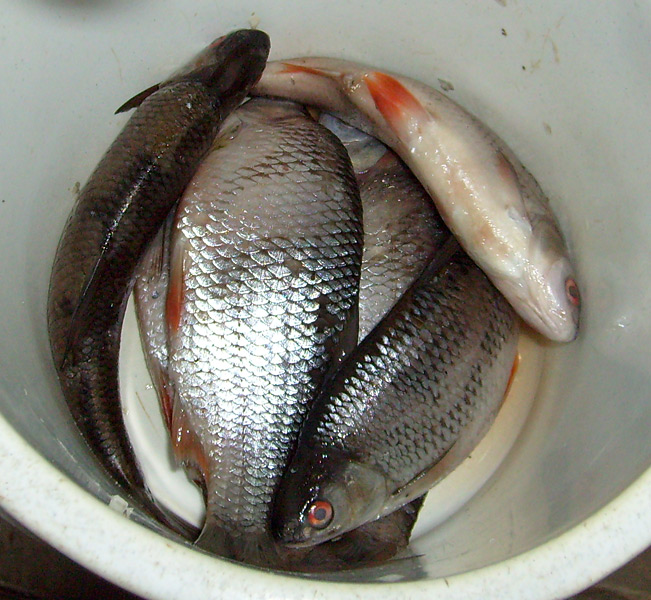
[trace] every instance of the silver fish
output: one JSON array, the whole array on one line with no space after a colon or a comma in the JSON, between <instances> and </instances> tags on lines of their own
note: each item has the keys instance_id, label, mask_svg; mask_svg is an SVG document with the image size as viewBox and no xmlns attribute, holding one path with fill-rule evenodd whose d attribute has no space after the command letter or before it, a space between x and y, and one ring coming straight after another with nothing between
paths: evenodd
<instances>
[{"instance_id":1,"label":"silver fish","mask_svg":"<svg viewBox=\"0 0 651 600\"><path fill-rule=\"evenodd\" d=\"M376 139L324 113L319 120L340 138L350 155L360 189L364 218L364 245L359 296L359 340L363 339L381 320L434 257L450 233L435 209L427 192L401 160Z\"/></svg>"},{"instance_id":2,"label":"silver fish","mask_svg":"<svg viewBox=\"0 0 651 600\"><path fill-rule=\"evenodd\" d=\"M295 549L277 548L269 557L270 566L278 569L300 572L327 572L372 566L385 562L407 547L411 532L422 504L422 497L383 518L368 523L342 536L337 540L306 549ZM138 268L134 294L140 333L148 368L159 397L165 422L171 429L172 417L172 398L168 372L167 331L165 312L167 289L169 282L169 249L172 220L171 218L152 244ZM191 474L200 483L202 475L196 470ZM429 203L425 207L431 209Z\"/></svg>"},{"instance_id":3,"label":"silver fish","mask_svg":"<svg viewBox=\"0 0 651 600\"><path fill-rule=\"evenodd\" d=\"M255 100L244 105L226 122L211 153L205 159L180 201L172 231L169 277L164 307L168 348L167 369L159 356L153 370L167 371L162 388L168 390L168 420L177 457L203 482L207 506L206 521L197 545L219 554L260 565L277 566L282 560L270 535L269 521L272 495L286 466L307 409L327 375L354 346L357 339L357 297L362 247L361 202L348 156L340 142L295 104Z\"/></svg>"},{"instance_id":4,"label":"silver fish","mask_svg":"<svg viewBox=\"0 0 651 600\"><path fill-rule=\"evenodd\" d=\"M404 288L408 287L434 254L441 242L449 233L436 213L428 195L401 161L381 143L327 115L319 120L339 137L349 153L360 188L365 215L364 248L360 286L369 300L360 303L360 336L364 336L388 312ZM274 567L297 571L319 572L368 566L387 560L406 547L422 501L422 497L379 520L366 524L334 541L303 551L284 549ZM169 239L170 227L166 227L152 246L140 267L134 293L142 341L150 372L159 395L167 425L171 427L172 404L168 372L167 333L165 322L165 307L169 275ZM408 234L396 226L395 214L401 215L399 221ZM385 253L392 260L380 260L381 253ZM367 231L365 223L373 226Z\"/></svg>"},{"instance_id":5,"label":"silver fish","mask_svg":"<svg viewBox=\"0 0 651 600\"><path fill-rule=\"evenodd\" d=\"M579 289L563 238L547 199L535 179L500 138L475 118L443 94L417 81L351 62L328 58L298 58L269 63L253 94L282 97L318 107L379 138L398 153L432 196L443 219L465 249L523 318L533 327L553 341L571 341L577 335L580 303Z\"/></svg>"},{"instance_id":6,"label":"silver fish","mask_svg":"<svg viewBox=\"0 0 651 600\"><path fill-rule=\"evenodd\" d=\"M276 497L273 522L276 535L290 547L302 547L322 543L392 511L418 497L464 460L489 428L501 404L515 357L517 338L517 320L509 304L465 253L461 251L452 237L381 323L359 344L310 409L289 469L285 473Z\"/></svg>"}]
</instances>

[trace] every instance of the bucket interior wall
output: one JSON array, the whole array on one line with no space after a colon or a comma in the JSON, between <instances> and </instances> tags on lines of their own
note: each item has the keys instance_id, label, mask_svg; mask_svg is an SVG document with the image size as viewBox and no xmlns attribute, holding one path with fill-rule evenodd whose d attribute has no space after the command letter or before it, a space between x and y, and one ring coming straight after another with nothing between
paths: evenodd
<instances>
[{"instance_id":1,"label":"bucket interior wall","mask_svg":"<svg viewBox=\"0 0 651 600\"><path fill-rule=\"evenodd\" d=\"M492 564L538 546L585 520L632 484L651 465L648 344L651 336L651 247L648 160L651 153L650 4L642 3L486 1L480 2L289 2L223 3L179 0L74 2L27 0L6 4L0 25L2 145L1 248L0 414L50 462L104 500L114 491L95 467L72 422L56 382L47 340L45 308L50 268L58 240L76 193L128 117L112 113L124 100L161 79L219 34L254 23L271 35L273 58L301 55L330 55L362 61L451 89L447 93L499 133L534 174L550 198L577 264L584 305L579 339L570 345L547 346L544 376L523 431L502 466L477 495L445 523L416 537L411 547L418 558L373 571L339 574L338 579L427 578L452 575Z\"/></svg>"}]
</instances>

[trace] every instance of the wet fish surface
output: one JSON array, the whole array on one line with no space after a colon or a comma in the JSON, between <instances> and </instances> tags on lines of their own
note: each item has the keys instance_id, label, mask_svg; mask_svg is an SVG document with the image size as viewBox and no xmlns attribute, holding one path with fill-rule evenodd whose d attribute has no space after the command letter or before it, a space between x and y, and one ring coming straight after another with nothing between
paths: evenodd
<instances>
[{"instance_id":1,"label":"wet fish surface","mask_svg":"<svg viewBox=\"0 0 651 600\"><path fill-rule=\"evenodd\" d=\"M580 304L579 288L563 237L545 195L531 174L497 135L445 95L413 79L387 73L349 61L313 57L270 62L253 92L265 96L283 97L320 108L380 139L398 153L432 196L443 219L464 248L518 312L534 328L553 341L571 341L577 335Z\"/></svg>"},{"instance_id":2,"label":"wet fish surface","mask_svg":"<svg viewBox=\"0 0 651 600\"><path fill-rule=\"evenodd\" d=\"M378 140L325 113L320 116L320 121L341 139L351 158L360 191L364 218L364 243L359 294L359 339L363 340L382 320L403 294L415 281L422 271L435 257L451 234L436 211L429 195L401 159ZM376 564L389 560L408 546L411 533L424 500L423 495L383 517L370 521L332 541L317 545L299 564L306 570L338 570ZM329 569L318 569L325 562Z\"/></svg>"},{"instance_id":3,"label":"wet fish surface","mask_svg":"<svg viewBox=\"0 0 651 600\"><path fill-rule=\"evenodd\" d=\"M360 302L360 337L367 333L361 322L367 323L367 329L373 328L401 295L399 289L409 286L449 233L438 216L427 194L402 162L383 145L362 133L327 117L324 123L342 140L351 158L360 187L365 218L364 249L360 287L368 292L369 302ZM297 571L322 572L372 565L387 560L406 547L422 501L418 499L383 518L366 524L335 541L305 550L282 549L274 567ZM169 384L165 308L169 277L169 226L165 235L160 234L140 267L134 293L142 341L150 372L163 406L163 411L169 428L172 424L171 388ZM400 225L411 230L407 236L395 222L396 213L401 215ZM384 252L391 258L378 268L378 256ZM371 298L371 290L375 285L375 298ZM373 226L367 232L365 223ZM414 267L420 259L420 269Z\"/></svg>"},{"instance_id":4,"label":"wet fish surface","mask_svg":"<svg viewBox=\"0 0 651 600\"><path fill-rule=\"evenodd\" d=\"M138 502L139 508L159 518L165 518L151 503L126 434L121 412L118 385L118 353L123 313L133 280L135 266L211 145L224 118L240 104L263 69L269 50L269 38L263 32L242 30L228 35L213 47L210 64L189 72L145 98L100 162L84 187L67 222L58 247L51 276L48 303L48 326L52 353L65 398L82 435L99 461L132 501Z\"/></svg>"},{"instance_id":5,"label":"wet fish surface","mask_svg":"<svg viewBox=\"0 0 651 600\"><path fill-rule=\"evenodd\" d=\"M196 544L212 552L256 564L277 567L280 561L268 524L272 493L288 461L305 414L326 375L357 342L357 297L362 248L361 204L350 161L339 140L307 115L302 106L256 99L233 113L181 199L171 234L167 290L164 309L168 356L153 358L154 369L167 372L158 381L164 381L163 403L177 458L204 488L207 520ZM154 276L138 293L160 289ZM152 308L152 315L161 310L160 295L154 293L158 308ZM148 305L138 300L142 322Z\"/></svg>"},{"instance_id":6,"label":"wet fish surface","mask_svg":"<svg viewBox=\"0 0 651 600\"><path fill-rule=\"evenodd\" d=\"M389 151L371 169L358 175L364 213L365 240L360 287L360 340L365 338L413 283L426 265L432 260L451 234L434 208L428 195L404 163L393 153Z\"/></svg>"},{"instance_id":7,"label":"wet fish surface","mask_svg":"<svg viewBox=\"0 0 651 600\"><path fill-rule=\"evenodd\" d=\"M301 547L322 543L390 512L421 495L465 459L490 426L502 402L515 357L518 332L516 316L509 304L468 256L459 250L455 240L449 238L441 251L378 326L357 347L317 399L302 429L296 452L277 492L273 521L274 533L288 546Z\"/></svg>"},{"instance_id":8,"label":"wet fish surface","mask_svg":"<svg viewBox=\"0 0 651 600\"><path fill-rule=\"evenodd\" d=\"M269 558L275 568L289 571L314 573L339 571L377 565L389 560L408 546L410 535L422 504L422 497L390 514L347 533L337 540L306 549L276 548ZM138 268L134 294L139 329L149 371L155 388L161 401L161 406L167 426L171 429L172 421L171 387L168 372L169 362L165 308L169 278L169 249L172 218L160 232ZM431 211L431 205L428 201L423 207L426 212ZM386 298L386 312L391 307L390 300ZM360 306L360 316L365 314L364 306ZM385 215L390 221L390 211Z\"/></svg>"},{"instance_id":9,"label":"wet fish surface","mask_svg":"<svg viewBox=\"0 0 651 600\"><path fill-rule=\"evenodd\" d=\"M319 120L339 136L350 155L360 190L364 217L364 243L359 298L359 340L363 339L381 320L436 254L450 233L434 206L429 195L401 159L377 140L325 113Z\"/></svg>"}]
</instances>

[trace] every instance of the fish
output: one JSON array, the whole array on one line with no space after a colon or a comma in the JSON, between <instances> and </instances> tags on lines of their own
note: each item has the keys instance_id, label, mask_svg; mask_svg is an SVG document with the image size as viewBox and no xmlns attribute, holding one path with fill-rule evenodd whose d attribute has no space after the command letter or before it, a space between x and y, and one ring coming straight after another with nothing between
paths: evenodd
<instances>
[{"instance_id":1,"label":"fish","mask_svg":"<svg viewBox=\"0 0 651 600\"><path fill-rule=\"evenodd\" d=\"M451 234L436 210L429 195L403 161L380 141L326 113L321 113L319 121L339 137L349 154L360 191L364 220L364 245L359 290L359 339L363 340L383 319L402 295L416 280L422 271L435 257ZM299 564L314 571L325 562L331 571L335 565L338 570L378 564L387 561L406 548L426 493L385 516L368 522L332 541L312 547L312 553L303 558Z\"/></svg>"},{"instance_id":2,"label":"fish","mask_svg":"<svg viewBox=\"0 0 651 600\"><path fill-rule=\"evenodd\" d=\"M384 563L406 548L423 501L421 497L383 518L367 523L335 540L308 549L287 549L277 548L271 555L274 569L295 572L324 573L375 566ZM164 420L170 431L172 426L172 399L168 373L167 330L165 319L166 296L169 283L169 249L172 219L168 219L166 226L162 228L139 265L133 293L138 325L146 362L161 404ZM201 486L201 475L196 471L192 477Z\"/></svg>"},{"instance_id":3,"label":"fish","mask_svg":"<svg viewBox=\"0 0 651 600\"><path fill-rule=\"evenodd\" d=\"M47 305L48 332L53 359L65 399L82 436L101 465L136 507L175 528L175 524L153 504L127 436L121 412L118 382L118 360L121 328L125 307L133 282L135 267L212 144L224 119L242 102L264 68L270 47L269 37L261 31L241 30L229 34L212 47L210 63L188 73L138 101L139 106L99 163L83 188L64 228L56 253L52 270Z\"/></svg>"},{"instance_id":4,"label":"fish","mask_svg":"<svg viewBox=\"0 0 651 600\"><path fill-rule=\"evenodd\" d=\"M461 250L454 236L447 239L439 252L381 322L364 338L324 387L305 420L293 458L280 483L274 503L272 527L278 540L292 549L319 545L387 514L422 495L454 469L470 454L492 423L502 403L515 362L519 323L511 306L469 256Z\"/></svg>"},{"instance_id":5,"label":"fish","mask_svg":"<svg viewBox=\"0 0 651 600\"><path fill-rule=\"evenodd\" d=\"M156 356L146 348L160 395L176 459L203 489L206 506L205 523L195 545L206 551L260 566L282 568L288 559L280 554L269 527L272 494L288 462L305 414L325 378L356 345L358 292L362 252L362 207L350 160L339 140L294 103L258 99L248 102L231 115L185 191L176 210L168 244L152 251L150 277L136 283L136 305L141 323L160 321L162 311L165 325L162 333L151 324L145 327L166 351ZM163 278L154 275L162 264ZM162 305L160 289L166 290Z\"/></svg>"},{"instance_id":6,"label":"fish","mask_svg":"<svg viewBox=\"0 0 651 600\"><path fill-rule=\"evenodd\" d=\"M378 323L397 299L396 286L407 286L418 273L413 267L419 257L424 266L443 232L449 234L432 205L427 194L399 158L376 140L324 114L319 121L339 137L349 154L359 184L364 218L364 250L362 256L360 288L366 290L369 301L359 301L359 337L367 332L361 323ZM406 547L422 502L420 498L391 514L362 526L334 541L303 551L285 549L276 556L275 568L300 572L326 572L376 565L389 559ZM160 232L139 267L134 290L134 296L141 339L152 380L160 398L163 415L168 428L172 428L172 398L168 370L169 366L167 330L165 323L165 306L169 283L170 237L173 220L168 220L167 226ZM383 252L396 260L386 260L382 267L378 268L378 255ZM395 227L396 212L402 215L399 226ZM195 470L192 478L201 482L201 474ZM376 285L376 298L372 301L370 291ZM386 229L393 232L387 235L380 233ZM402 233L401 228L411 230L408 234ZM372 228L368 231L366 223L372 223ZM429 252L420 249L432 247Z\"/></svg>"},{"instance_id":7,"label":"fish","mask_svg":"<svg viewBox=\"0 0 651 600\"><path fill-rule=\"evenodd\" d=\"M377 325L436 254L451 234L432 203L429 195L402 160L378 140L348 125L324 112L319 120L341 139L351 158L360 192L364 218L364 242L359 297L359 340L363 339Z\"/></svg>"},{"instance_id":8,"label":"fish","mask_svg":"<svg viewBox=\"0 0 651 600\"><path fill-rule=\"evenodd\" d=\"M581 299L577 277L565 242L548 200L537 181L502 140L476 118L445 95L418 81L353 62L331 58L311 57L269 62L260 80L252 90L252 94L289 99L316 107L381 140L402 158L432 197L442 218L470 257L476 262L527 323L552 341L569 342L578 334Z\"/></svg>"}]
</instances>

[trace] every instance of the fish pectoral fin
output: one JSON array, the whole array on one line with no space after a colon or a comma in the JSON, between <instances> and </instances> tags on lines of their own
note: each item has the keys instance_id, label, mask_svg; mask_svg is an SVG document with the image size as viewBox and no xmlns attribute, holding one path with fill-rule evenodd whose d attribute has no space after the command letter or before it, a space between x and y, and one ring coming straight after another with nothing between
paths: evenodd
<instances>
[{"instance_id":1,"label":"fish pectoral fin","mask_svg":"<svg viewBox=\"0 0 651 600\"><path fill-rule=\"evenodd\" d=\"M373 71L366 74L364 80L375 105L377 109L384 118L393 132L404 142L407 136L413 135L414 123L421 124L430 120L434 117L408 89L397 79L387 74Z\"/></svg>"},{"instance_id":2,"label":"fish pectoral fin","mask_svg":"<svg viewBox=\"0 0 651 600\"><path fill-rule=\"evenodd\" d=\"M85 281L70 320L66 338L66 342L59 369L63 369L67 362L77 342L87 329L90 324L89 319L84 316L94 307L95 299L99 292L98 287L104 280L102 276L101 272L106 263L104 259L106 247L105 245L99 257Z\"/></svg>"},{"instance_id":3,"label":"fish pectoral fin","mask_svg":"<svg viewBox=\"0 0 651 600\"><path fill-rule=\"evenodd\" d=\"M185 283L184 279L186 267L186 257L187 241L182 235L172 243L171 255L169 262L169 282L166 300L165 315L168 333L168 339L172 342L178 332L181 322L183 310L183 305L185 297Z\"/></svg>"},{"instance_id":4,"label":"fish pectoral fin","mask_svg":"<svg viewBox=\"0 0 651 600\"><path fill-rule=\"evenodd\" d=\"M155 240L151 245L158 247L152 262L153 279L160 280L164 274L169 274L171 249L170 251L172 229L174 224L175 216L174 211L172 211L164 223Z\"/></svg>"},{"instance_id":5,"label":"fish pectoral fin","mask_svg":"<svg viewBox=\"0 0 651 600\"><path fill-rule=\"evenodd\" d=\"M204 492L208 484L209 474L208 461L202 445L192 426L185 409L181 405L178 398L175 394L173 398L169 403L171 407L170 432L173 454L178 464L184 466L189 476L200 485L204 487Z\"/></svg>"},{"instance_id":6,"label":"fish pectoral fin","mask_svg":"<svg viewBox=\"0 0 651 600\"><path fill-rule=\"evenodd\" d=\"M425 494L435 485L453 470L459 464L459 453L456 449L457 444L454 444L436 464L422 471L411 480L396 490L387 500L383 508L382 513L384 515L392 513L400 507L419 498Z\"/></svg>"},{"instance_id":7,"label":"fish pectoral fin","mask_svg":"<svg viewBox=\"0 0 651 600\"><path fill-rule=\"evenodd\" d=\"M161 83L157 83L140 92L128 100L116 110L114 114L118 114L124 112L137 108L145 99L160 89L162 84Z\"/></svg>"}]
</instances>

